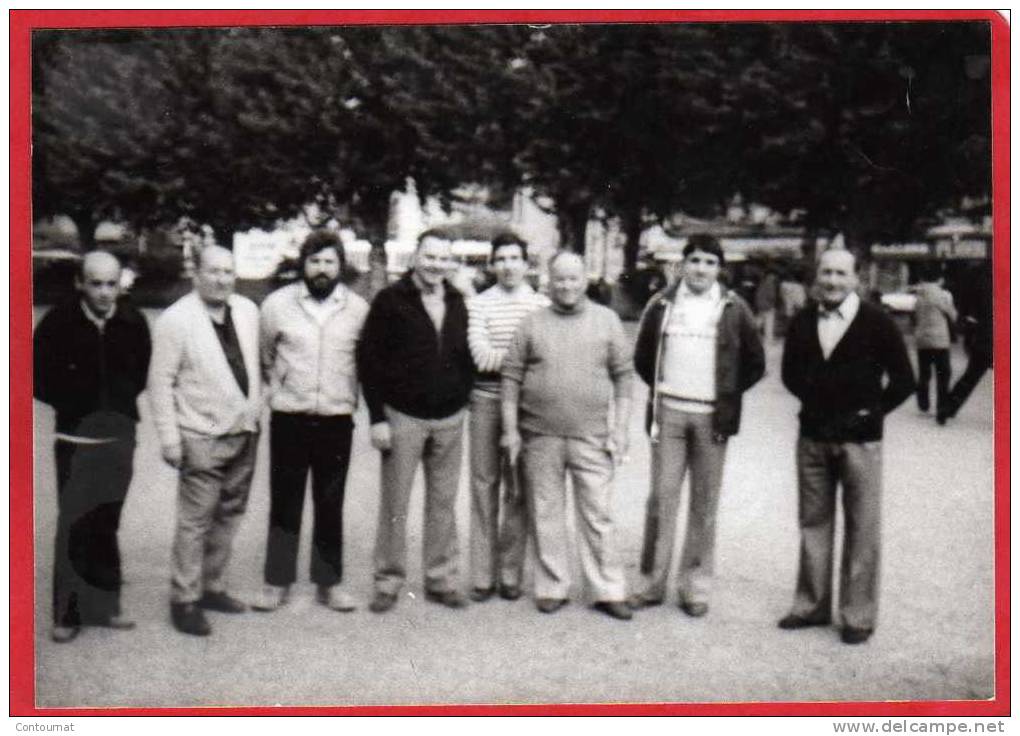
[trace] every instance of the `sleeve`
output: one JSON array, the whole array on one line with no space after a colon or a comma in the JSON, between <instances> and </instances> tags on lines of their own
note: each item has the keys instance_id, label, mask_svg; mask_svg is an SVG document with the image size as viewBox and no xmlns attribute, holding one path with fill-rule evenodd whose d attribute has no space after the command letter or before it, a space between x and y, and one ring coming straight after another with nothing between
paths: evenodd
<instances>
[{"instance_id":1,"label":"sleeve","mask_svg":"<svg viewBox=\"0 0 1020 736\"><path fill-rule=\"evenodd\" d=\"M271 383L271 372L275 363L277 334L274 303L273 299L269 298L263 304L259 314L259 348L260 364L263 382L268 385Z\"/></svg>"},{"instance_id":2,"label":"sleeve","mask_svg":"<svg viewBox=\"0 0 1020 736\"><path fill-rule=\"evenodd\" d=\"M655 382L655 371L657 326L653 317L657 304L661 301L661 295L654 295L646 306L640 318L634 353L634 365L637 373L644 383L650 386Z\"/></svg>"},{"instance_id":3,"label":"sleeve","mask_svg":"<svg viewBox=\"0 0 1020 736\"><path fill-rule=\"evenodd\" d=\"M882 333L881 347L883 364L888 380L882 395L883 412L887 414L893 411L914 392L916 385L913 370L905 344L895 324L886 315L881 314L881 327Z\"/></svg>"},{"instance_id":4,"label":"sleeve","mask_svg":"<svg viewBox=\"0 0 1020 736\"><path fill-rule=\"evenodd\" d=\"M740 342L739 391L743 392L749 389L764 376L766 364L764 350L759 333L755 326L749 308L743 303L738 300L738 325Z\"/></svg>"},{"instance_id":5,"label":"sleeve","mask_svg":"<svg viewBox=\"0 0 1020 736\"><path fill-rule=\"evenodd\" d=\"M56 347L59 343L58 326L52 311L50 311L42 319L36 328L33 338L33 394L36 399L55 407L60 403L61 387L63 383L59 365L56 359L60 352Z\"/></svg>"},{"instance_id":6,"label":"sleeve","mask_svg":"<svg viewBox=\"0 0 1020 736\"><path fill-rule=\"evenodd\" d=\"M356 352L356 361L358 374L361 380L362 390L368 407L371 424L386 421L383 406L383 386L379 375L385 371L388 354L385 335L389 309L387 293L383 291L374 300L369 310L362 329Z\"/></svg>"},{"instance_id":7,"label":"sleeve","mask_svg":"<svg viewBox=\"0 0 1020 736\"><path fill-rule=\"evenodd\" d=\"M180 444L180 433L177 421L175 390L184 352L183 338L173 319L174 314L165 314L156 322L153 333L153 348L148 377L148 396L153 412L153 419L161 445L166 446Z\"/></svg>"},{"instance_id":8,"label":"sleeve","mask_svg":"<svg viewBox=\"0 0 1020 736\"><path fill-rule=\"evenodd\" d=\"M522 383L523 381L530 340L531 327L533 320L527 316L520 324L503 359L501 371L503 379Z\"/></svg>"},{"instance_id":9,"label":"sleeve","mask_svg":"<svg viewBox=\"0 0 1020 736\"><path fill-rule=\"evenodd\" d=\"M785 342L782 358L781 376L782 382L789 392L803 401L805 390L806 379L804 371L805 362L803 354L803 347L806 343L806 336L805 331L813 324L807 312L802 310L791 320L790 327Z\"/></svg>"},{"instance_id":10,"label":"sleeve","mask_svg":"<svg viewBox=\"0 0 1020 736\"><path fill-rule=\"evenodd\" d=\"M958 319L958 314L954 302L952 294L947 291L944 294L944 303L943 310L950 324L954 324Z\"/></svg>"},{"instance_id":11,"label":"sleeve","mask_svg":"<svg viewBox=\"0 0 1020 736\"><path fill-rule=\"evenodd\" d=\"M499 370L503 357L503 351L496 350L491 343L484 305L477 297L467 302L468 318L468 344L473 361L479 372L486 373L494 372Z\"/></svg>"},{"instance_id":12,"label":"sleeve","mask_svg":"<svg viewBox=\"0 0 1020 736\"><path fill-rule=\"evenodd\" d=\"M633 351L623 329L622 323L617 315L610 311L609 315L610 323L608 332L610 336L609 357L609 370L614 386L614 397L619 398L631 398L633 391L633 380L634 372Z\"/></svg>"}]
</instances>

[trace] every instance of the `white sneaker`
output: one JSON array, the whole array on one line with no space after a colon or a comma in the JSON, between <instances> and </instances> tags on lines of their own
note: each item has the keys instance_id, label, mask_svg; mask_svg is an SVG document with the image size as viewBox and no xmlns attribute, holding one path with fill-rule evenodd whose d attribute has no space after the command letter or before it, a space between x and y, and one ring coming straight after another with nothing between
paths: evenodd
<instances>
[{"instance_id":1,"label":"white sneaker","mask_svg":"<svg viewBox=\"0 0 1020 736\"><path fill-rule=\"evenodd\" d=\"M319 586L317 592L317 598L318 602L333 610L343 612L350 612L356 610L358 606L358 601L338 584L333 586Z\"/></svg>"},{"instance_id":2,"label":"white sneaker","mask_svg":"<svg viewBox=\"0 0 1020 736\"><path fill-rule=\"evenodd\" d=\"M257 611L264 612L270 612L276 610L287 602L289 591L289 586L277 586L265 584L261 594L257 600L251 604L251 608Z\"/></svg>"}]
</instances>

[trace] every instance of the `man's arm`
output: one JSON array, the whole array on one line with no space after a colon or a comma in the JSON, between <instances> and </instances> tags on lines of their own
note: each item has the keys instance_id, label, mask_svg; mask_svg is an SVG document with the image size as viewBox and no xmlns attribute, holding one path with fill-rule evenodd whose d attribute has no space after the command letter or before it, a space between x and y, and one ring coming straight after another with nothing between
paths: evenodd
<instances>
[{"instance_id":1,"label":"man's arm","mask_svg":"<svg viewBox=\"0 0 1020 736\"><path fill-rule=\"evenodd\" d=\"M149 368L148 381L148 394L153 413L153 419L159 439L164 459L174 467L179 467L182 459L180 431L177 422L176 402L174 392L184 351L184 343L182 331L172 320L175 314L163 314L154 327L152 357Z\"/></svg>"},{"instance_id":2,"label":"man's arm","mask_svg":"<svg viewBox=\"0 0 1020 736\"><path fill-rule=\"evenodd\" d=\"M610 440L610 451L616 464L621 464L629 449L629 436L634 376L634 364L633 355L620 320L615 313L611 313L609 364L608 368L612 380L614 393L614 424Z\"/></svg>"},{"instance_id":3,"label":"man's arm","mask_svg":"<svg viewBox=\"0 0 1020 736\"><path fill-rule=\"evenodd\" d=\"M51 309L42 319L36 328L33 338L33 394L35 398L51 406L56 406L60 401L62 387L66 382L60 374L59 356L63 354L59 346L59 338L56 320Z\"/></svg>"},{"instance_id":4,"label":"man's arm","mask_svg":"<svg viewBox=\"0 0 1020 736\"><path fill-rule=\"evenodd\" d=\"M740 342L739 347L740 363L738 369L739 392L745 392L764 376L766 364L763 345L749 309L744 303L738 300L738 325Z\"/></svg>"},{"instance_id":5,"label":"man's arm","mask_svg":"<svg viewBox=\"0 0 1020 736\"><path fill-rule=\"evenodd\" d=\"M496 350L492 345L489 333L488 324L483 303L477 297L467 302L468 316L468 342L470 353L479 372L486 373L499 371L503 356L503 351Z\"/></svg>"},{"instance_id":6,"label":"man's arm","mask_svg":"<svg viewBox=\"0 0 1020 736\"><path fill-rule=\"evenodd\" d=\"M655 343L659 326L653 316L657 313L658 305L662 298L658 293L651 298L643 311L639 323L634 353L634 365L637 373L644 383L652 387L656 379L654 375L656 356L656 350Z\"/></svg>"},{"instance_id":7,"label":"man's arm","mask_svg":"<svg viewBox=\"0 0 1020 736\"><path fill-rule=\"evenodd\" d=\"M526 317L519 327L502 362L501 403L501 411L503 423L503 432L500 444L506 453L511 464L516 464L521 446L521 439L518 422L521 385L524 377L524 369L528 346L528 326L530 322Z\"/></svg>"},{"instance_id":8,"label":"man's arm","mask_svg":"<svg viewBox=\"0 0 1020 736\"><path fill-rule=\"evenodd\" d=\"M813 325L812 320L805 317L804 311L799 311L791 320L784 347L782 358L781 378L784 385L794 396L802 400L804 395L806 381L804 371L805 362L803 352L803 346L807 340L804 331Z\"/></svg>"},{"instance_id":9,"label":"man's arm","mask_svg":"<svg viewBox=\"0 0 1020 736\"><path fill-rule=\"evenodd\" d=\"M898 329L891 319L884 314L880 314L880 322L883 366L889 379L883 390L882 398L883 412L888 415L913 394L916 384L912 368L904 341Z\"/></svg>"}]
</instances>

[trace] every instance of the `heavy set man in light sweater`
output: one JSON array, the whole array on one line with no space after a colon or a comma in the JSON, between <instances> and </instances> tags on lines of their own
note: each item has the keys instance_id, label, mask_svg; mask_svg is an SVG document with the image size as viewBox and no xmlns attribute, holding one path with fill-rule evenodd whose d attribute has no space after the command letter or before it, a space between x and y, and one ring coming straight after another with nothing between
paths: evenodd
<instances>
[{"instance_id":1,"label":"heavy set man in light sweater","mask_svg":"<svg viewBox=\"0 0 1020 736\"><path fill-rule=\"evenodd\" d=\"M632 618L626 603L623 566L618 556L611 502L614 467L627 452L633 370L631 351L618 316L610 309L585 298L586 277L583 261L577 254L560 252L550 260L551 306L531 313L523 321L502 364L503 445L512 464L520 461L533 522L536 558L535 583L536 606L542 613L553 613L567 603L570 589L565 475L569 471L580 521L582 571L597 610L620 620Z\"/></svg>"},{"instance_id":2,"label":"heavy set man in light sweater","mask_svg":"<svg viewBox=\"0 0 1020 736\"><path fill-rule=\"evenodd\" d=\"M530 312L549 305L548 298L535 292L524 279L528 266L526 242L514 234L505 234L493 239L491 261L497 283L468 302L469 321L468 342L477 371L472 395L469 423L471 487L470 557L472 590L469 596L476 602L487 601L497 590L502 599L519 599L527 537L525 498L514 477L502 477L515 471L504 463L500 446L502 427L500 400L500 373L504 357L522 319ZM505 493L501 503L501 480Z\"/></svg>"},{"instance_id":3,"label":"heavy set man in light sweater","mask_svg":"<svg viewBox=\"0 0 1020 736\"><path fill-rule=\"evenodd\" d=\"M303 280L277 290L266 298L261 310L260 348L263 373L270 388L271 425L270 444L270 507L263 594L252 606L259 611L273 611L287 601L291 585L295 582L302 513L309 473L314 514L310 560L310 578L317 587L317 601L335 611L354 611L358 603L341 584L343 573L343 501L354 427L352 416L358 403L358 383L355 365L357 344L369 308L367 303L341 283L345 265L343 245L336 233L319 229L308 235L300 249L299 268Z\"/></svg>"},{"instance_id":4,"label":"heavy set man in light sweater","mask_svg":"<svg viewBox=\"0 0 1020 736\"><path fill-rule=\"evenodd\" d=\"M648 411L652 453L652 488L648 500L642 571L649 577L645 589L628 600L632 608L659 605L665 600L684 478L690 468L689 512L678 576L679 604L684 613L698 618L708 612L714 564L716 519L728 438L738 433L743 393L764 375L765 360L762 344L749 308L739 296L723 287L718 280L724 257L719 242L710 235L693 235L683 250L682 279L653 298L642 317L635 350L635 369L650 388Z\"/></svg>"},{"instance_id":5,"label":"heavy set man in light sweater","mask_svg":"<svg viewBox=\"0 0 1020 736\"><path fill-rule=\"evenodd\" d=\"M232 252L212 245L199 253L193 291L170 306L155 323L148 390L164 460L179 471L177 517L172 559L171 619L176 629L189 635L206 636L211 630L202 609L238 614L247 608L226 591L226 574L233 539L247 504L255 460L262 403L258 348L258 309L253 302L234 293L235 272Z\"/></svg>"}]
</instances>

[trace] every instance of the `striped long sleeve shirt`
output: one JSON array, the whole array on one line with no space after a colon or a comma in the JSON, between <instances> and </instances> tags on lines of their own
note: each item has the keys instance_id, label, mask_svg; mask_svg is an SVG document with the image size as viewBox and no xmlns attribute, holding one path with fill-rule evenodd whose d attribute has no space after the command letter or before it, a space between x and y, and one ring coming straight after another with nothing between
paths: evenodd
<instances>
[{"instance_id":1,"label":"striped long sleeve shirt","mask_svg":"<svg viewBox=\"0 0 1020 736\"><path fill-rule=\"evenodd\" d=\"M508 292L497 284L468 301L469 320L468 333L469 348L477 370L475 389L480 394L496 398L500 396L500 373L504 357L523 318L532 311L549 305L548 297L537 293L527 284L521 284L514 292Z\"/></svg>"}]
</instances>

